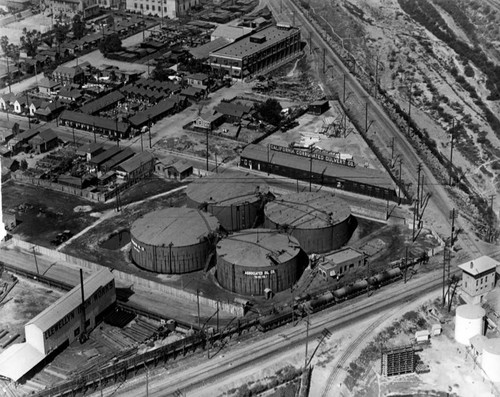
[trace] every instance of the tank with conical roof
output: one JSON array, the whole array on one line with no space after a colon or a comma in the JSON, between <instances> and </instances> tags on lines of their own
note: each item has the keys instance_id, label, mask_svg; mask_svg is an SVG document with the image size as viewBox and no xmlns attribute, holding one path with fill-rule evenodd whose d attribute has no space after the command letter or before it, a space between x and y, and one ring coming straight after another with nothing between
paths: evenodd
<instances>
[{"instance_id":1,"label":"tank with conical roof","mask_svg":"<svg viewBox=\"0 0 500 397\"><path fill-rule=\"evenodd\" d=\"M266 204L264 211L265 215L265 227L271 229L280 229L297 238L303 250L307 253L323 253L337 249L346 244L355 229L356 221L352 215L349 205L341 199L330 193L324 192L304 192L280 196Z\"/></svg>"},{"instance_id":2,"label":"tank with conical roof","mask_svg":"<svg viewBox=\"0 0 500 397\"><path fill-rule=\"evenodd\" d=\"M250 175L223 173L225 174L217 174L197 179L190 184L186 189L187 201L187 207L193 208L202 209L216 216L222 227L228 231L237 231L243 229L255 227L257 218L263 207L264 196L269 191L268 186L263 179Z\"/></svg>"},{"instance_id":3,"label":"tank with conical roof","mask_svg":"<svg viewBox=\"0 0 500 397\"><path fill-rule=\"evenodd\" d=\"M159 273L174 274L185 273L200 270L204 268L215 246L219 223L214 216L203 211L189 208L168 208L162 210L150 212L134 222L131 228L131 255L134 262L142 268Z\"/></svg>"}]
</instances>

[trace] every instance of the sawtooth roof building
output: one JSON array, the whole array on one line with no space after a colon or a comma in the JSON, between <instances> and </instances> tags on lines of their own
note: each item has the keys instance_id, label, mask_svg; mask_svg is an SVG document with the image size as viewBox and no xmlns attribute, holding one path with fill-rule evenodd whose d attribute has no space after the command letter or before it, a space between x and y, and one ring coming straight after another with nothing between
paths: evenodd
<instances>
[{"instance_id":1,"label":"sawtooth roof building","mask_svg":"<svg viewBox=\"0 0 500 397\"><path fill-rule=\"evenodd\" d=\"M233 78L242 79L260 72L264 72L287 62L299 55L301 52L300 29L288 25L280 24L282 25L270 26L251 35L245 36L221 48L210 53L208 62L212 69L220 71L223 74L228 74Z\"/></svg>"}]
</instances>

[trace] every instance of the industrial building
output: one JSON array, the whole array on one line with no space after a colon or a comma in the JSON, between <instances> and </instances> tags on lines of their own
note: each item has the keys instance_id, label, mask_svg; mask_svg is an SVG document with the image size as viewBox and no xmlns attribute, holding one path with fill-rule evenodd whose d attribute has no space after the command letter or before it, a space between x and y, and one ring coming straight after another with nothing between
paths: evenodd
<instances>
[{"instance_id":1,"label":"industrial building","mask_svg":"<svg viewBox=\"0 0 500 397\"><path fill-rule=\"evenodd\" d=\"M344 247L330 254L323 256L318 263L318 272L327 280L330 278L339 278L347 274L355 272L366 265L367 255L362 252L350 247Z\"/></svg>"},{"instance_id":2,"label":"industrial building","mask_svg":"<svg viewBox=\"0 0 500 397\"><path fill-rule=\"evenodd\" d=\"M25 343L15 344L4 351L0 356L0 376L17 381L43 361L52 353L58 351L76 340L84 333L91 331L102 319L103 314L116 300L114 277L109 269L104 269L89 276L83 283L83 293L80 285L75 287L25 325Z\"/></svg>"},{"instance_id":3,"label":"industrial building","mask_svg":"<svg viewBox=\"0 0 500 397\"><path fill-rule=\"evenodd\" d=\"M243 229L255 227L259 216L262 211L267 194L269 190L267 185L264 180L248 175L233 175L225 173L223 174L216 174L198 179L191 183L186 189L187 201L187 207L201 209L215 215L223 228L228 231L235 231Z\"/></svg>"},{"instance_id":4,"label":"industrial building","mask_svg":"<svg viewBox=\"0 0 500 397\"><path fill-rule=\"evenodd\" d=\"M145 15L155 15L159 17L177 18L187 14L192 7L200 4L200 0L159 0L157 3L153 0L150 4L150 0L126 0L125 2L126 10Z\"/></svg>"},{"instance_id":5,"label":"industrial building","mask_svg":"<svg viewBox=\"0 0 500 397\"><path fill-rule=\"evenodd\" d=\"M270 69L275 66L282 64L298 56L301 52L300 29L284 24L280 24L275 26L270 26L254 33L251 35L245 35L231 43L210 53L208 63L212 69L237 79L243 79L247 77Z\"/></svg>"},{"instance_id":6,"label":"industrial building","mask_svg":"<svg viewBox=\"0 0 500 397\"><path fill-rule=\"evenodd\" d=\"M265 227L269 229L279 229L297 238L303 250L307 253L322 253L334 250L344 245L349 239L355 227L356 221L351 215L350 207L342 200L327 192L304 192L282 196L267 203L264 210L265 214Z\"/></svg>"},{"instance_id":7,"label":"industrial building","mask_svg":"<svg viewBox=\"0 0 500 397\"><path fill-rule=\"evenodd\" d=\"M307 261L306 255L301 255L302 251L296 238L275 230L261 229L250 229L235 233L221 240L217 246L217 255L216 278L222 287L234 293L245 295L268 295L291 288L300 277L302 269Z\"/></svg>"},{"instance_id":8,"label":"industrial building","mask_svg":"<svg viewBox=\"0 0 500 397\"><path fill-rule=\"evenodd\" d=\"M481 303L485 295L495 287L496 268L500 263L488 256L483 256L458 266L462 271L462 279L461 288L463 292L462 296L466 299L468 303L475 304Z\"/></svg>"},{"instance_id":9,"label":"industrial building","mask_svg":"<svg viewBox=\"0 0 500 397\"><path fill-rule=\"evenodd\" d=\"M219 223L214 216L200 210L189 208L169 208L149 213L135 221L131 228L131 255L134 262L140 267L157 273L176 274L191 272L203 269L209 263L214 251Z\"/></svg>"},{"instance_id":10,"label":"industrial building","mask_svg":"<svg viewBox=\"0 0 500 397\"><path fill-rule=\"evenodd\" d=\"M392 180L385 172L356 165L352 160L346 160L320 152L300 149L294 149L277 145L270 145L266 147L254 144L250 144L245 147L240 156L240 166L251 169L327 186L356 193L397 202L398 198L395 187Z\"/></svg>"}]
</instances>

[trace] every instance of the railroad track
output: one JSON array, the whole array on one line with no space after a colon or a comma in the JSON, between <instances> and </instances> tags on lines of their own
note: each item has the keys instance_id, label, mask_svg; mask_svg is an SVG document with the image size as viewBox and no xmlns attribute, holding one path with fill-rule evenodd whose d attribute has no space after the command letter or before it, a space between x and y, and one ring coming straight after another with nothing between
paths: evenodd
<instances>
[{"instance_id":1,"label":"railroad track","mask_svg":"<svg viewBox=\"0 0 500 397\"><path fill-rule=\"evenodd\" d=\"M381 316L373 322L348 346L346 350L339 359L336 366L334 367L327 380L327 383L321 395L325 397L329 396L332 388L340 372L351 356L354 352L371 333L389 317L395 312L391 311L387 316Z\"/></svg>"}]
</instances>

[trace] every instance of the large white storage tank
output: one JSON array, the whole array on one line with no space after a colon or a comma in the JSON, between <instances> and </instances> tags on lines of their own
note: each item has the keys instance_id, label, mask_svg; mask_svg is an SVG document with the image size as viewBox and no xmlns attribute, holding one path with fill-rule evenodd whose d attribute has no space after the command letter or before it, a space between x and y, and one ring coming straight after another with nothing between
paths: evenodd
<instances>
[{"instance_id":1,"label":"large white storage tank","mask_svg":"<svg viewBox=\"0 0 500 397\"><path fill-rule=\"evenodd\" d=\"M484 335L484 322L485 310L478 305L465 304L456 308L455 329L455 340L464 345L470 346L470 338L476 335Z\"/></svg>"},{"instance_id":2,"label":"large white storage tank","mask_svg":"<svg viewBox=\"0 0 500 397\"><path fill-rule=\"evenodd\" d=\"M500 338L496 338L494 339L488 339L483 347L482 364L483 369L486 374L492 382L500 382Z\"/></svg>"}]
</instances>

